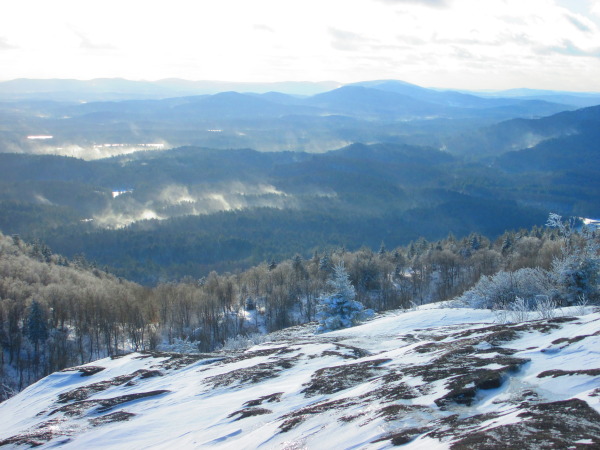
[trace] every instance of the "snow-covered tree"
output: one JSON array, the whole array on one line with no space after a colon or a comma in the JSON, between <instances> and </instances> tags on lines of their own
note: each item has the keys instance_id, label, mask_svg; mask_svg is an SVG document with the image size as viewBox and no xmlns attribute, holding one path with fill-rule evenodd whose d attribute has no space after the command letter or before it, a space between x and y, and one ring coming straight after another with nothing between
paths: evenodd
<instances>
[{"instance_id":1,"label":"snow-covered tree","mask_svg":"<svg viewBox=\"0 0 600 450\"><path fill-rule=\"evenodd\" d=\"M551 271L551 276L557 287L556 295L561 302L570 305L575 304L579 299L585 297L596 301L600 294L600 259L598 242L592 230L584 225L579 233L576 229L576 224L574 220L564 221L560 215L551 213L546 226L558 229L563 242L563 251L561 256L554 259Z\"/></svg>"},{"instance_id":2,"label":"snow-covered tree","mask_svg":"<svg viewBox=\"0 0 600 450\"><path fill-rule=\"evenodd\" d=\"M318 307L317 318L319 322L317 332L324 332L353 326L373 315L373 311L365 308L361 302L355 300L356 292L354 287L349 280L349 276L342 261L334 269L333 278L327 282L331 289L331 293L321 298Z\"/></svg>"},{"instance_id":3,"label":"snow-covered tree","mask_svg":"<svg viewBox=\"0 0 600 450\"><path fill-rule=\"evenodd\" d=\"M589 253L584 250L580 250L556 259L553 262L551 273L552 278L557 287L557 297L564 303L570 305L575 304L582 296L596 300L599 295L600 267L600 261L598 256Z\"/></svg>"},{"instance_id":4,"label":"snow-covered tree","mask_svg":"<svg viewBox=\"0 0 600 450\"><path fill-rule=\"evenodd\" d=\"M554 289L547 271L539 268L523 268L513 272L500 271L492 276L484 276L470 289L465 292L458 299L471 307L478 308L508 308L518 298L524 299L529 306L534 306L536 297L540 295L548 295L552 293Z\"/></svg>"}]
</instances>

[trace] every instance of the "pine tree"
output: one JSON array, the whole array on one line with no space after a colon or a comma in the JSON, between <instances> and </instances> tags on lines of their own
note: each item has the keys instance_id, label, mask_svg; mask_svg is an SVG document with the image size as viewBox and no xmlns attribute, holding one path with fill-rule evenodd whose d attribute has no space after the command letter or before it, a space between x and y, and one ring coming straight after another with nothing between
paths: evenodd
<instances>
[{"instance_id":1,"label":"pine tree","mask_svg":"<svg viewBox=\"0 0 600 450\"><path fill-rule=\"evenodd\" d=\"M409 244L408 250L407 253L409 259L411 259L416 255L416 251L415 244L411 241Z\"/></svg>"},{"instance_id":2,"label":"pine tree","mask_svg":"<svg viewBox=\"0 0 600 450\"><path fill-rule=\"evenodd\" d=\"M330 273L333 270L331 262L329 256L326 254L324 254L319 263L319 270L326 273Z\"/></svg>"},{"instance_id":3,"label":"pine tree","mask_svg":"<svg viewBox=\"0 0 600 450\"><path fill-rule=\"evenodd\" d=\"M513 244L512 240L509 234L506 234L504 240L503 240L501 249L503 254L506 254L511 248Z\"/></svg>"},{"instance_id":4,"label":"pine tree","mask_svg":"<svg viewBox=\"0 0 600 450\"><path fill-rule=\"evenodd\" d=\"M45 311L39 303L34 300L31 304L27 321L27 330L29 339L34 344L36 356L38 352L40 342L44 342L48 337L48 330L47 319Z\"/></svg>"},{"instance_id":5,"label":"pine tree","mask_svg":"<svg viewBox=\"0 0 600 450\"><path fill-rule=\"evenodd\" d=\"M472 250L479 250L481 247L481 245L479 237L475 234L473 234L470 239L470 246Z\"/></svg>"},{"instance_id":6,"label":"pine tree","mask_svg":"<svg viewBox=\"0 0 600 450\"><path fill-rule=\"evenodd\" d=\"M349 280L349 276L345 269L342 261L334 269L333 277L328 283L332 290L331 294L322 298L318 306L317 318L319 322L317 332L324 332L353 326L373 315L373 311L364 308L363 304L355 300L356 292L354 287Z\"/></svg>"},{"instance_id":7,"label":"pine tree","mask_svg":"<svg viewBox=\"0 0 600 450\"><path fill-rule=\"evenodd\" d=\"M304 269L303 265L303 261L302 257L298 254L296 254L292 260L292 266L294 270L294 271L299 272L303 270Z\"/></svg>"}]
</instances>

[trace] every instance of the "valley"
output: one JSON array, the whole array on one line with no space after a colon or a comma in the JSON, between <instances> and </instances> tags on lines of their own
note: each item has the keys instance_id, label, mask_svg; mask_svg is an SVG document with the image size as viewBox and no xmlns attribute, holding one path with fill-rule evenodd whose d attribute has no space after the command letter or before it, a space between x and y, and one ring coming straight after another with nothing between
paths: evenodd
<instances>
[{"instance_id":1,"label":"valley","mask_svg":"<svg viewBox=\"0 0 600 450\"><path fill-rule=\"evenodd\" d=\"M452 450L600 448L600 46L600 0L341 0L193 2L182 0L79 2L30 0L4 3L0 9L0 429L0 448L173 449L371 449Z\"/></svg>"},{"instance_id":2,"label":"valley","mask_svg":"<svg viewBox=\"0 0 600 450\"><path fill-rule=\"evenodd\" d=\"M40 100L13 92L11 99L0 103L3 120L0 132L0 172L1 231L31 240L40 239L67 257L80 252L126 277L133 276L119 255L103 256L90 243L121 232L174 234L176 229L193 233L200 228L210 236L229 228L223 224L243 221L253 228L253 235L271 234L272 238L263 244L238 229L219 239L241 239L254 256L249 261L243 252L232 256L242 268L265 260L291 257L296 251L306 256L323 245L341 245L356 249L365 244L375 249L383 240L388 246L404 245L422 235L428 239L479 232L494 237L505 230L541 224L550 209L566 215L597 216L597 188L593 182L598 108L577 108L600 100L592 94L527 91L506 96L433 90L397 81L375 81L353 84L307 96L275 92L253 93L225 92L184 97L144 99L132 89L131 100L102 101L78 87L84 103L73 103L48 89ZM286 220L291 217L308 232L305 244L291 246L289 237L281 241L257 211L264 211L282 230L291 225ZM565 145L578 151L563 152L561 163L545 166L531 160L558 161L558 155L546 156L549 151L560 152ZM325 223L335 217L335 229L314 229L316 222ZM175 271L170 276L176 278L185 274ZM84 244L78 236L90 236ZM29 139L25 137L48 137L52 139ZM192 268L194 277L203 274ZM102 92L109 92L107 80Z\"/></svg>"}]
</instances>

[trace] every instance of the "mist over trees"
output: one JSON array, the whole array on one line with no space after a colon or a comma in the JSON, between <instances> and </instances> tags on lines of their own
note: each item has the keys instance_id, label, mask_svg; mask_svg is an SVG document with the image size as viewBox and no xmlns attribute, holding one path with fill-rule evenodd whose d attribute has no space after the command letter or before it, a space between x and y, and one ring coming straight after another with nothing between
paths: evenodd
<instances>
[{"instance_id":1,"label":"mist over trees","mask_svg":"<svg viewBox=\"0 0 600 450\"><path fill-rule=\"evenodd\" d=\"M189 147L160 152L149 152L90 162L63 157L0 154L0 230L7 234L19 233L27 241L41 240L58 252L71 258L80 253L122 277L148 285L179 279L187 275L201 278L213 270L221 272L250 267L270 258L287 259L298 253L306 258L315 250L342 246L355 251L363 245L375 249L382 240L392 247L403 245L422 236L431 240L443 238L449 231L464 236L473 230L491 237L510 229L544 223L547 213L538 206L528 207L517 182L481 165L467 165L446 152L423 147L392 144L354 145L321 155L285 152L262 153L251 150L218 150ZM538 196L545 190L531 189Z\"/></svg>"},{"instance_id":2,"label":"mist over trees","mask_svg":"<svg viewBox=\"0 0 600 450\"><path fill-rule=\"evenodd\" d=\"M454 128L453 137L438 135L436 143L412 142L420 136L430 136L431 130L411 121L408 133L385 142L361 130L347 142L355 142L342 148L331 146L319 154L297 151L261 152L249 149L224 149L189 146L160 151L144 151L91 161L62 156L0 153L0 230L6 234L19 234L29 241L38 239L71 259L79 252L122 277L150 286L189 275L200 278L214 270L221 272L253 266L265 260L291 258L296 252L306 258L315 250L342 246L357 251L362 245L375 249L382 240L392 247L405 245L421 236L433 241L452 233L462 236L474 231L493 238L508 230L543 224L550 210L566 216L595 218L600 207L598 130L600 126L600 106L595 106L536 119L516 119L459 132L460 119L447 120L443 129ZM110 107L126 109L126 105L115 104Z\"/></svg>"},{"instance_id":3,"label":"mist over trees","mask_svg":"<svg viewBox=\"0 0 600 450\"><path fill-rule=\"evenodd\" d=\"M265 260L289 258L299 252L305 259L318 249L342 247L355 251L364 246L375 249L382 240L392 247L408 244L422 236L434 242L451 232L460 237L474 231L493 238L508 230L543 224L550 210L568 216L595 218L600 206L598 130L600 126L600 107L596 106L534 119L521 118L476 127L472 124L461 132L461 119L444 119L443 130L452 131L452 137L417 120L408 121L409 131L394 128L399 135L387 140L345 124L357 133L343 143L354 142L341 148L324 144L327 152L317 154L299 151L260 152L255 150L188 146L166 150L141 151L92 161L63 156L0 153L0 230L6 234L18 234L28 241L38 239L70 259L80 253L121 277L150 286L190 275L199 279L212 271L223 272L249 268ZM83 109L111 107L127 117L129 104L85 105ZM349 89L320 98L323 102L364 90ZM413 141L434 135L436 142ZM217 97L235 103L237 96ZM369 129L376 131L381 124L369 123ZM343 121L349 119L332 116L330 120ZM312 135L309 123L304 133ZM439 125L442 119L430 119Z\"/></svg>"}]
</instances>

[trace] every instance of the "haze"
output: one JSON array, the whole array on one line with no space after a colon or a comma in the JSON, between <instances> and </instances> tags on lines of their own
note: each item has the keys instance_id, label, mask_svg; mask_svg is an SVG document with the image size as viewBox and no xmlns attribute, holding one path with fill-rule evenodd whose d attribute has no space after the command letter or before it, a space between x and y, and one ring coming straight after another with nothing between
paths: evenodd
<instances>
[{"instance_id":1,"label":"haze","mask_svg":"<svg viewBox=\"0 0 600 450\"><path fill-rule=\"evenodd\" d=\"M425 86L465 89L502 89L524 87L581 91L600 91L600 0L485 0L326 0L256 0L223 0L218 2L111 0L100 2L23 0L19 2L5 2L0 8L0 79L31 78L69 78L88 79L106 77L152 80L173 77L196 80L250 81L317 81L332 80L344 83L373 79L399 79Z\"/></svg>"}]
</instances>

